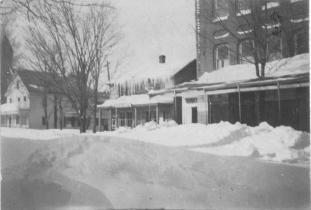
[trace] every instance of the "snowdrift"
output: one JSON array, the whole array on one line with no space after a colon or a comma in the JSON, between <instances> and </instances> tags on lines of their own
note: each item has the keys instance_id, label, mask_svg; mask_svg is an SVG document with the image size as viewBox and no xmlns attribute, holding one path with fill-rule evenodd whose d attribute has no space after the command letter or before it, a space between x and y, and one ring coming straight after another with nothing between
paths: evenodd
<instances>
[{"instance_id":1,"label":"snowdrift","mask_svg":"<svg viewBox=\"0 0 311 210\"><path fill-rule=\"evenodd\" d=\"M301 162L308 163L309 158L309 154L310 137L309 133L298 131L286 126L280 126L275 128L264 122L257 126L253 127L238 123L232 124L228 122L222 122L215 124L206 125L200 124L185 124L177 126L175 122L170 122L160 125L154 122L150 122L143 126L139 126L133 129L125 128L121 128L115 132L109 134L115 135L168 146L184 146L194 151L203 152L219 155L232 156L242 156L251 157L280 162Z\"/></svg>"},{"instance_id":2,"label":"snowdrift","mask_svg":"<svg viewBox=\"0 0 311 210\"><path fill-rule=\"evenodd\" d=\"M177 147L183 147L193 151L207 153L224 156L241 156L253 158L257 158L271 161L293 163L301 163L308 164L310 153L310 133L298 131L288 126L271 127L268 123L264 122L255 127L251 127L244 124L238 123L232 124L228 122L222 122L215 124L204 125L202 124L186 124L178 125L173 121L158 123L152 121L143 125L139 125L133 129L124 127L112 132L102 132L95 134L90 133L80 134L78 130L38 130L14 128L1 128L1 136L16 138L22 138L38 140L45 140L56 139L61 137L84 136L114 136L156 144Z\"/></svg>"},{"instance_id":3,"label":"snowdrift","mask_svg":"<svg viewBox=\"0 0 311 210\"><path fill-rule=\"evenodd\" d=\"M308 208L310 200L308 168L282 164L273 164L256 161L241 157L223 157L190 151L184 148L176 147L170 147L114 137L88 135L84 136L80 135L47 141L41 141L25 140L29 148L29 154L20 154L15 153L24 149L25 142L17 139L3 138L1 142L6 142L3 148L6 152L2 167L3 178L2 183L2 209L108 209L135 208L214 209L285 209ZM14 165L7 162L12 156L20 156L20 165ZM166 129L179 127L175 126ZM36 147L41 143L41 147Z\"/></svg>"}]
</instances>

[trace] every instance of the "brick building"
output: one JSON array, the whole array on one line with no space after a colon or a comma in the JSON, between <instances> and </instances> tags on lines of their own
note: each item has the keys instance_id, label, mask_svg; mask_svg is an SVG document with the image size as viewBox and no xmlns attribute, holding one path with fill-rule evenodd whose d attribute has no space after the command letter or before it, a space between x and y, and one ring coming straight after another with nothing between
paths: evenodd
<instances>
[{"instance_id":1,"label":"brick building","mask_svg":"<svg viewBox=\"0 0 311 210\"><path fill-rule=\"evenodd\" d=\"M247 48L247 43L252 36L252 31L253 10L260 7L264 16L267 12L267 26L269 31L274 34L274 30L281 30L269 44L271 45L269 48L271 55L268 59L270 61L277 59L289 57L299 54L308 52L309 12L309 0L196 0L196 19L197 41L197 74L199 77L205 72L210 72L224 67L230 65L238 64L247 62L241 57L249 57L251 52Z\"/></svg>"}]
</instances>

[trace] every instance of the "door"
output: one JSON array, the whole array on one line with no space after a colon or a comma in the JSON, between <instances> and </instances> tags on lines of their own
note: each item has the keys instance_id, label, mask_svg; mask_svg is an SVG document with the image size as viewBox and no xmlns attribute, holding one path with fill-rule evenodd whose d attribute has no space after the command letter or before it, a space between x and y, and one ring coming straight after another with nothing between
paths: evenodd
<instances>
[{"instance_id":1,"label":"door","mask_svg":"<svg viewBox=\"0 0 311 210\"><path fill-rule=\"evenodd\" d=\"M197 107L192 107L192 123L197 123L198 121Z\"/></svg>"},{"instance_id":2,"label":"door","mask_svg":"<svg viewBox=\"0 0 311 210\"><path fill-rule=\"evenodd\" d=\"M9 116L9 127L11 127L12 119L12 118L13 117Z\"/></svg>"}]
</instances>

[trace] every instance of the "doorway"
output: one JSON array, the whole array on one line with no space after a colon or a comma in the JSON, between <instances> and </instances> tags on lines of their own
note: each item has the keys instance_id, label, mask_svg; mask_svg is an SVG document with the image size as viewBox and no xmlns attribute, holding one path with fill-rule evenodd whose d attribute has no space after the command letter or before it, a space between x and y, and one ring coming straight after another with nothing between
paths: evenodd
<instances>
[{"instance_id":1,"label":"doorway","mask_svg":"<svg viewBox=\"0 0 311 210\"><path fill-rule=\"evenodd\" d=\"M197 123L198 121L197 107L192 107L192 123Z\"/></svg>"}]
</instances>

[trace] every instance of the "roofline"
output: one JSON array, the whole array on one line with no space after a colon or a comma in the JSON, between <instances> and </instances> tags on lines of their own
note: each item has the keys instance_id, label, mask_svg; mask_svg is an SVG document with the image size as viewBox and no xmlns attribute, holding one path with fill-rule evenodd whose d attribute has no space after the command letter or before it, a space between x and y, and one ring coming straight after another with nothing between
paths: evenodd
<instances>
[{"instance_id":1,"label":"roofline","mask_svg":"<svg viewBox=\"0 0 311 210\"><path fill-rule=\"evenodd\" d=\"M178 87L178 86L173 88L162 90L151 93L148 95L153 96L160 95L168 93L180 93L191 90L213 91L217 91L229 89L235 89L238 85L240 89L244 89L252 87L260 87L262 90L269 86L277 84L281 85L282 84L294 84L305 83L309 85L309 73L303 73L305 74L289 75L288 75L280 77L272 77L264 79L258 79L260 78L254 79L241 81L237 81L228 83L205 83L197 84L199 83L191 84L187 83L182 86L183 87Z\"/></svg>"}]
</instances>

